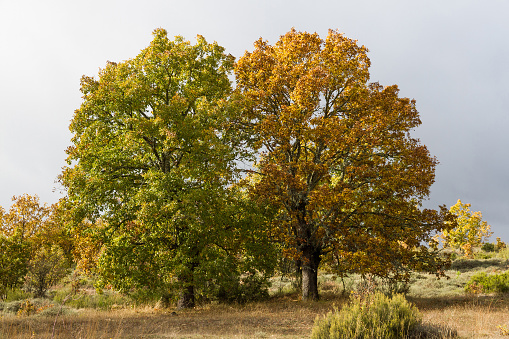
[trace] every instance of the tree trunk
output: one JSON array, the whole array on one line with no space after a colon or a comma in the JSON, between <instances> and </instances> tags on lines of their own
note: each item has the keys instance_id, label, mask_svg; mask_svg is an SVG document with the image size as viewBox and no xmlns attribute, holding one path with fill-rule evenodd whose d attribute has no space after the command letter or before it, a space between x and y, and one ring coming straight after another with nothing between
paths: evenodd
<instances>
[{"instance_id":1,"label":"tree trunk","mask_svg":"<svg viewBox=\"0 0 509 339\"><path fill-rule=\"evenodd\" d=\"M178 309L187 308L191 308L195 307L195 300L194 285L195 284L191 283L190 284L186 284L182 289L177 303L177 307Z\"/></svg>"},{"instance_id":2,"label":"tree trunk","mask_svg":"<svg viewBox=\"0 0 509 339\"><path fill-rule=\"evenodd\" d=\"M311 300L315 301L319 299L318 288L318 283L317 279L318 273L318 268L320 261L320 251L310 246L306 246L303 250L302 255L302 300L306 301Z\"/></svg>"},{"instance_id":3,"label":"tree trunk","mask_svg":"<svg viewBox=\"0 0 509 339\"><path fill-rule=\"evenodd\" d=\"M178 302L177 300L177 309L188 308L194 308L195 306L194 273L195 269L198 265L198 264L195 258L189 263L188 269L180 275L178 280L181 285L181 289Z\"/></svg>"}]
</instances>

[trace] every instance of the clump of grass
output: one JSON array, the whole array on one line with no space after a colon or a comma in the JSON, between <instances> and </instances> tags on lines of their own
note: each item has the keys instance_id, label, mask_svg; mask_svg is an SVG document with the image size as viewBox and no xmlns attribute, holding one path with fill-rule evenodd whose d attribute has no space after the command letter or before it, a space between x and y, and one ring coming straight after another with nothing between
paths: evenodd
<instances>
[{"instance_id":1,"label":"clump of grass","mask_svg":"<svg viewBox=\"0 0 509 339\"><path fill-rule=\"evenodd\" d=\"M390 298L379 292L377 292L364 298L355 298L352 303L346 306L340 311L330 312L323 317L317 317L312 332L311 338L315 339L350 338L403 338L409 334L421 321L421 316L417 308L408 302L403 295L395 295Z\"/></svg>"},{"instance_id":2,"label":"clump of grass","mask_svg":"<svg viewBox=\"0 0 509 339\"><path fill-rule=\"evenodd\" d=\"M15 315L19 316L24 317L30 316L42 313L47 309L55 307L55 304L50 301L50 300L42 298L27 298L27 299L1 303L0 307L0 311L2 311L3 315Z\"/></svg>"},{"instance_id":3,"label":"clump of grass","mask_svg":"<svg viewBox=\"0 0 509 339\"><path fill-rule=\"evenodd\" d=\"M98 293L94 290L90 291L82 291L70 298L64 303L69 307L78 309L87 308L102 310L108 310L125 307L131 304L131 299L128 297L121 294L109 291L105 291L101 293ZM71 291L63 289L59 291L54 295L53 300L57 303L63 303L66 298L70 295Z\"/></svg>"},{"instance_id":4,"label":"clump of grass","mask_svg":"<svg viewBox=\"0 0 509 339\"><path fill-rule=\"evenodd\" d=\"M21 300L16 300L10 302L2 303L2 311L5 313L17 313L20 308L21 308L22 302Z\"/></svg>"}]
</instances>

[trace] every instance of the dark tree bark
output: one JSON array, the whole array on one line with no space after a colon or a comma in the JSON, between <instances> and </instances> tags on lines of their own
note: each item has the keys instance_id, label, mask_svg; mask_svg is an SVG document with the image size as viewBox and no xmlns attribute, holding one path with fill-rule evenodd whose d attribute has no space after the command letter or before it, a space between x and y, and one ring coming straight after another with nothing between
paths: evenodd
<instances>
[{"instance_id":1,"label":"dark tree bark","mask_svg":"<svg viewBox=\"0 0 509 339\"><path fill-rule=\"evenodd\" d=\"M177 306L178 309L187 308L195 308L195 290L194 273L197 266L198 268L198 262L196 258L198 250L197 248L193 248L192 254L194 258L188 265L189 265L186 271L179 277L179 281L181 285L181 289Z\"/></svg>"},{"instance_id":2,"label":"dark tree bark","mask_svg":"<svg viewBox=\"0 0 509 339\"><path fill-rule=\"evenodd\" d=\"M181 291L179 299L177 303L177 307L178 309L187 308L191 308L195 307L195 298L194 283L193 285L192 283L188 285L183 287Z\"/></svg>"},{"instance_id":3,"label":"dark tree bark","mask_svg":"<svg viewBox=\"0 0 509 339\"><path fill-rule=\"evenodd\" d=\"M319 299L318 288L318 283L317 279L318 273L318 267L320 263L320 250L311 246L305 246L302 252L302 300L306 301L309 300L313 300L315 301Z\"/></svg>"}]
</instances>

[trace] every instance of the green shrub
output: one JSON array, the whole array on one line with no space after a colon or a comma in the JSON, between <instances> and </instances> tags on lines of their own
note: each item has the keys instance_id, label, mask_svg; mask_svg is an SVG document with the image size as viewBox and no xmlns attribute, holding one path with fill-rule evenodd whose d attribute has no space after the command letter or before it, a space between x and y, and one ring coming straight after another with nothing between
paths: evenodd
<instances>
[{"instance_id":1,"label":"green shrub","mask_svg":"<svg viewBox=\"0 0 509 339\"><path fill-rule=\"evenodd\" d=\"M30 251L30 246L16 236L7 237L0 234L0 299L6 299L5 295L7 290L15 288L22 284L24 275L26 274Z\"/></svg>"},{"instance_id":2,"label":"green shrub","mask_svg":"<svg viewBox=\"0 0 509 339\"><path fill-rule=\"evenodd\" d=\"M460 271L468 271L478 269L483 269L491 267L502 267L506 265L506 263L504 260L497 258L493 258L489 259L458 259L452 262L450 269Z\"/></svg>"},{"instance_id":3,"label":"green shrub","mask_svg":"<svg viewBox=\"0 0 509 339\"><path fill-rule=\"evenodd\" d=\"M417 325L421 323L421 316L417 308L408 302L403 295L395 295L390 298L378 292L363 299L359 298L354 299L349 305L343 307L342 311L329 312L326 316L316 318L312 333L311 338L315 339L364 338L404 338Z\"/></svg>"},{"instance_id":4,"label":"green shrub","mask_svg":"<svg viewBox=\"0 0 509 339\"><path fill-rule=\"evenodd\" d=\"M503 248L497 252L496 257L502 259L509 260L509 248Z\"/></svg>"},{"instance_id":5,"label":"green shrub","mask_svg":"<svg viewBox=\"0 0 509 339\"><path fill-rule=\"evenodd\" d=\"M465 286L465 291L471 293L477 294L478 293L503 293L509 291L509 271L504 273L487 275L485 272L478 273L472 276Z\"/></svg>"},{"instance_id":6,"label":"green shrub","mask_svg":"<svg viewBox=\"0 0 509 339\"><path fill-rule=\"evenodd\" d=\"M69 289L64 289L55 294L53 301L59 304L65 303L66 306L78 309L86 308L108 310L119 307L123 307L129 304L131 300L128 297L118 293L107 291L100 294L96 293L90 293L81 292L68 297L71 295Z\"/></svg>"},{"instance_id":7,"label":"green shrub","mask_svg":"<svg viewBox=\"0 0 509 339\"><path fill-rule=\"evenodd\" d=\"M21 307L23 301L19 300L18 300L10 302L4 303L3 304L3 311L9 313L17 313Z\"/></svg>"},{"instance_id":8,"label":"green shrub","mask_svg":"<svg viewBox=\"0 0 509 339\"><path fill-rule=\"evenodd\" d=\"M221 302L230 303L245 303L251 301L258 301L266 299L269 297L268 289L269 285L268 280L262 276L255 274L249 274L239 278L235 277L223 282L216 291L214 297Z\"/></svg>"},{"instance_id":9,"label":"green shrub","mask_svg":"<svg viewBox=\"0 0 509 339\"><path fill-rule=\"evenodd\" d=\"M481 250L485 252L494 252L495 250L495 244L489 243L485 243L481 246Z\"/></svg>"},{"instance_id":10,"label":"green shrub","mask_svg":"<svg viewBox=\"0 0 509 339\"><path fill-rule=\"evenodd\" d=\"M37 316L40 317L53 317L65 315L70 315L76 313L76 310L73 309L65 306L57 305L51 305L53 306L46 307L38 312L37 311Z\"/></svg>"},{"instance_id":11,"label":"green shrub","mask_svg":"<svg viewBox=\"0 0 509 339\"><path fill-rule=\"evenodd\" d=\"M3 302L9 302L13 301L22 300L32 297L32 294L23 290L20 288L10 288L5 291Z\"/></svg>"},{"instance_id":12,"label":"green shrub","mask_svg":"<svg viewBox=\"0 0 509 339\"><path fill-rule=\"evenodd\" d=\"M496 252L486 252L482 251L474 254L474 259L490 259L496 256Z\"/></svg>"}]
</instances>

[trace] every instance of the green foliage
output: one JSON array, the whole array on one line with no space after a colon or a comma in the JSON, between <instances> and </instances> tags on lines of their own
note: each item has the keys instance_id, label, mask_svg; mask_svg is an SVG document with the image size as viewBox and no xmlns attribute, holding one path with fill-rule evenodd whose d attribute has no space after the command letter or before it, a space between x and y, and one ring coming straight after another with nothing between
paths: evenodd
<instances>
[{"instance_id":1,"label":"green foliage","mask_svg":"<svg viewBox=\"0 0 509 339\"><path fill-rule=\"evenodd\" d=\"M23 195L13 198L13 203L7 214L0 207L0 299L3 295L2 290L21 285L25 276L25 287L30 291L34 291L36 296L42 296L48 287L64 274L61 267L65 261L63 249L66 249L69 254L72 243L69 236L64 232L63 221L63 211L59 203L49 207L44 204L40 204L38 196Z\"/></svg>"},{"instance_id":2,"label":"green foliage","mask_svg":"<svg viewBox=\"0 0 509 339\"><path fill-rule=\"evenodd\" d=\"M21 285L23 281L23 278L27 271L27 265L30 255L30 246L27 242L22 242L20 238L12 236L10 237L0 234L0 299L5 298L5 294L7 290Z\"/></svg>"},{"instance_id":3,"label":"green foliage","mask_svg":"<svg viewBox=\"0 0 509 339\"><path fill-rule=\"evenodd\" d=\"M481 246L481 250L485 252L494 252L495 250L495 244L489 243L485 243Z\"/></svg>"},{"instance_id":4,"label":"green foliage","mask_svg":"<svg viewBox=\"0 0 509 339\"><path fill-rule=\"evenodd\" d=\"M330 312L323 317L317 317L312 332L311 338L316 339L349 338L403 338L416 326L420 323L421 317L416 307L412 305L401 295L396 295L390 298L381 293L376 293L366 297L365 299L356 298L348 305L343 307L340 311Z\"/></svg>"},{"instance_id":5,"label":"green foliage","mask_svg":"<svg viewBox=\"0 0 509 339\"><path fill-rule=\"evenodd\" d=\"M269 298L268 288L270 284L269 283L268 278L255 273L251 273L240 277L236 275L230 275L230 277L223 277L222 279L218 279L218 285L215 285L211 292L212 292L212 297L221 302L234 303L244 303L254 301L259 301Z\"/></svg>"},{"instance_id":6,"label":"green foliage","mask_svg":"<svg viewBox=\"0 0 509 339\"><path fill-rule=\"evenodd\" d=\"M32 294L20 288L10 288L5 291L5 294L3 300L5 302L10 302L14 301L27 299L31 297L33 295Z\"/></svg>"},{"instance_id":7,"label":"green foliage","mask_svg":"<svg viewBox=\"0 0 509 339\"><path fill-rule=\"evenodd\" d=\"M497 274L486 274L486 272L481 272L473 275L467 283L465 287L466 292L475 294L482 293L504 293L509 291L509 271Z\"/></svg>"},{"instance_id":8,"label":"green foliage","mask_svg":"<svg viewBox=\"0 0 509 339\"><path fill-rule=\"evenodd\" d=\"M23 300L14 300L16 301L6 302L8 303L3 303L3 311L9 313L17 313L21 307Z\"/></svg>"},{"instance_id":9,"label":"green foliage","mask_svg":"<svg viewBox=\"0 0 509 339\"><path fill-rule=\"evenodd\" d=\"M227 105L227 99L231 93L230 75L234 59L216 43L209 43L200 35L194 45L179 36L170 41L165 30L157 28L152 42L134 58L118 63L109 62L96 78L83 76L81 85L84 101L73 117L70 128L73 133L72 145L68 150L68 166L60 178L68 191L72 232L79 240L76 246L81 267L94 268L101 279L99 286L111 286L116 290L128 293L148 288L164 296L168 294L179 295L187 306L193 306L196 292L207 294L206 287L215 279L202 273L207 266L213 273L229 256L234 257L236 262L230 273L238 279L245 273L244 263L249 263L254 270L264 270L270 265L265 258L270 249L266 245L265 220L247 203L244 195L230 186L239 178L234 162L246 153L229 122L240 112Z\"/></svg>"}]
</instances>

